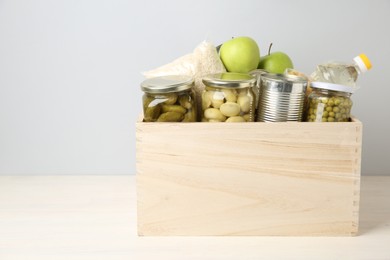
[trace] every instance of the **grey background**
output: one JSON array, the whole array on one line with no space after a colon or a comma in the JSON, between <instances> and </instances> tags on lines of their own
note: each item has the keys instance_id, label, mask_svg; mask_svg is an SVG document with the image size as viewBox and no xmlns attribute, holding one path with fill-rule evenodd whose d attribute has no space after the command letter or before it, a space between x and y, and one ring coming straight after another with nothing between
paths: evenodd
<instances>
[{"instance_id":1,"label":"grey background","mask_svg":"<svg viewBox=\"0 0 390 260\"><path fill-rule=\"evenodd\" d=\"M362 171L363 175L389 175L390 152L388 107L390 95L389 75L390 67L390 40L389 35L390 15L390 1L230 1L195 0L191 1L98 1L0 0L0 174L135 174L135 122L141 110L141 92L138 86L143 79L141 72L157 67L190 52L203 40L208 40L217 45L235 36L250 36L258 42L262 55L266 54L270 42L274 43L273 50L287 52L294 62L296 68L310 75L316 64L329 60L350 61L357 54L364 52L372 59L373 69L359 78L360 89L353 97L354 103L353 112L364 124Z\"/></svg>"}]
</instances>

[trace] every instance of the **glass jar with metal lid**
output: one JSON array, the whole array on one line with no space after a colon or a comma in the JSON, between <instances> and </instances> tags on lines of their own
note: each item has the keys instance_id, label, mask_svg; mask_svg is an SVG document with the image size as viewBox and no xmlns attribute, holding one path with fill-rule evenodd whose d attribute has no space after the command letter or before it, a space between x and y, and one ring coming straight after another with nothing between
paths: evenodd
<instances>
[{"instance_id":1,"label":"glass jar with metal lid","mask_svg":"<svg viewBox=\"0 0 390 260\"><path fill-rule=\"evenodd\" d=\"M193 89L194 82L193 77L177 75L170 75L168 76L164 76L147 79L141 83L141 88L144 92L143 99L144 122L196 122L196 105L195 96Z\"/></svg>"},{"instance_id":2,"label":"glass jar with metal lid","mask_svg":"<svg viewBox=\"0 0 390 260\"><path fill-rule=\"evenodd\" d=\"M255 115L255 96L253 90L256 84L256 79L249 74L233 73L224 73L212 74L205 77L202 80L205 86L205 90L202 94L202 122L253 122Z\"/></svg>"},{"instance_id":3,"label":"glass jar with metal lid","mask_svg":"<svg viewBox=\"0 0 390 260\"><path fill-rule=\"evenodd\" d=\"M351 96L354 90L352 87L330 83L322 82L311 82L312 91L308 98L307 106L306 111L306 122L346 122L350 120L351 111L353 102L352 103Z\"/></svg>"}]
</instances>

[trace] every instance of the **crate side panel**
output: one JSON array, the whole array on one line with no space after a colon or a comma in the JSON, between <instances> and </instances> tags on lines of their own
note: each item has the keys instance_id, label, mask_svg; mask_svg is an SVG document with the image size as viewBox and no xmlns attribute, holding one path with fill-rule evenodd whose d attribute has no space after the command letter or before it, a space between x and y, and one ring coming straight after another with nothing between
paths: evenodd
<instances>
[{"instance_id":1,"label":"crate side panel","mask_svg":"<svg viewBox=\"0 0 390 260\"><path fill-rule=\"evenodd\" d=\"M229 126L228 132L224 124L143 124L137 125L137 165L139 233L143 235L350 235L357 231L357 217L358 181L360 176L359 145L359 135L361 131L358 123L338 124L330 129L327 124L236 124Z\"/></svg>"}]
</instances>

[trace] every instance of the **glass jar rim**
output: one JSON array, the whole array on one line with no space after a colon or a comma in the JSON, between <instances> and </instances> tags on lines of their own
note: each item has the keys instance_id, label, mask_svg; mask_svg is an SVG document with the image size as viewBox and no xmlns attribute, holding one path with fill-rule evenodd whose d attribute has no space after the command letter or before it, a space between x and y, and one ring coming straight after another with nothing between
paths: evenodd
<instances>
[{"instance_id":1,"label":"glass jar rim","mask_svg":"<svg viewBox=\"0 0 390 260\"><path fill-rule=\"evenodd\" d=\"M202 81L206 86L224 88L241 88L254 87L256 84L256 79L252 76L248 74L243 73L223 72L225 73L220 73L210 74L206 76L202 79Z\"/></svg>"},{"instance_id":2,"label":"glass jar rim","mask_svg":"<svg viewBox=\"0 0 390 260\"><path fill-rule=\"evenodd\" d=\"M159 93L166 93L177 92L187 90L192 88L194 84L194 80L192 76L178 75L168 75L164 76L160 76L144 80L141 84L141 90L147 93L152 93L150 94Z\"/></svg>"},{"instance_id":3,"label":"glass jar rim","mask_svg":"<svg viewBox=\"0 0 390 260\"><path fill-rule=\"evenodd\" d=\"M321 82L315 81L317 82L311 82L310 84L312 88L324 89L329 90L342 92L351 93L351 94L354 93L354 88L349 86L342 85L331 83L325 82Z\"/></svg>"}]
</instances>

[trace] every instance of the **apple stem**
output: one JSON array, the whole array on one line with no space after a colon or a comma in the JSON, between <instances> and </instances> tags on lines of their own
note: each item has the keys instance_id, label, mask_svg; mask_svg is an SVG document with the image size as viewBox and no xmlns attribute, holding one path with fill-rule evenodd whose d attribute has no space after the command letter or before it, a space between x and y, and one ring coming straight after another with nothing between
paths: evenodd
<instances>
[{"instance_id":1,"label":"apple stem","mask_svg":"<svg viewBox=\"0 0 390 260\"><path fill-rule=\"evenodd\" d=\"M273 43L271 43L268 50L268 55L270 55L270 53Z\"/></svg>"}]
</instances>

